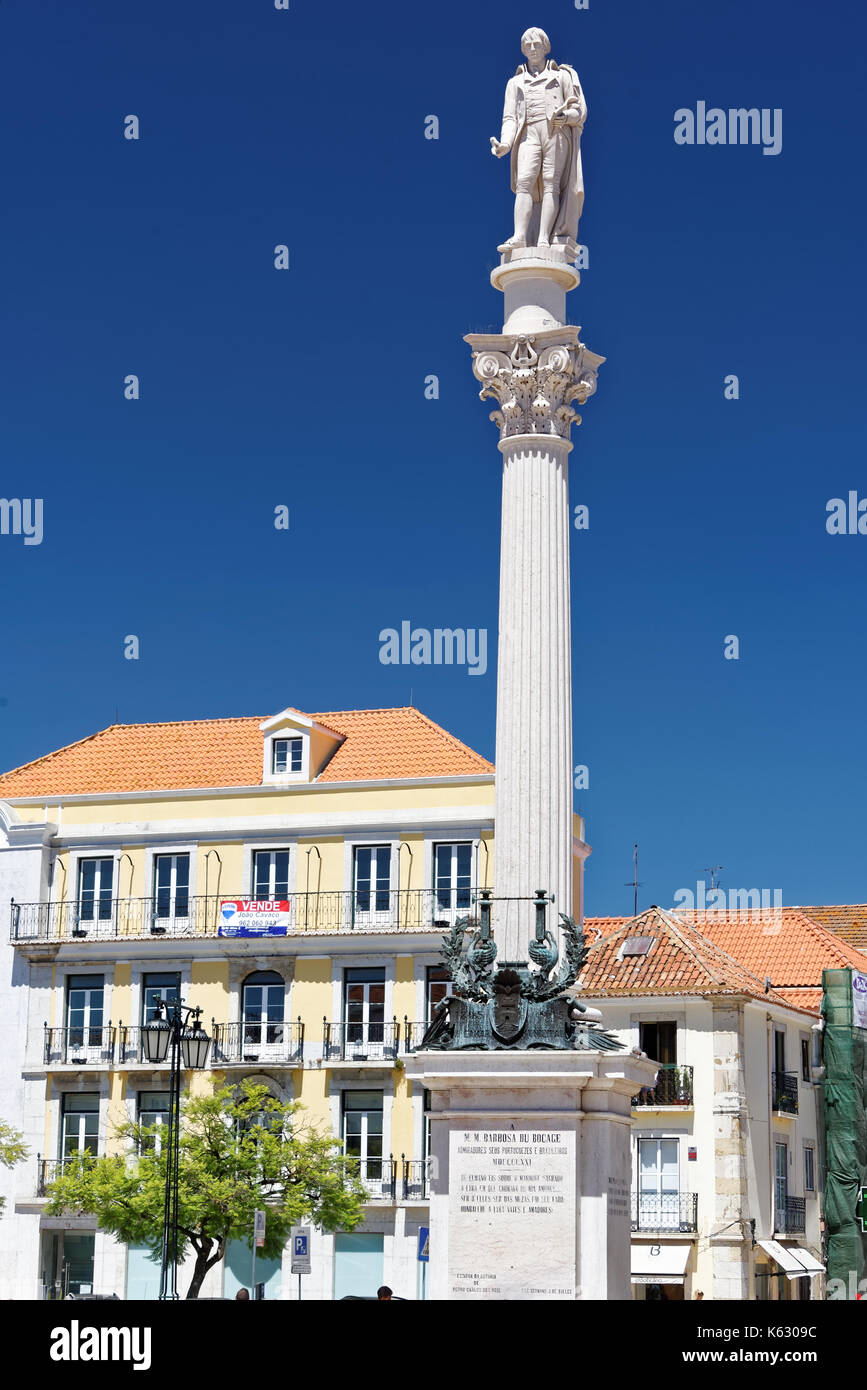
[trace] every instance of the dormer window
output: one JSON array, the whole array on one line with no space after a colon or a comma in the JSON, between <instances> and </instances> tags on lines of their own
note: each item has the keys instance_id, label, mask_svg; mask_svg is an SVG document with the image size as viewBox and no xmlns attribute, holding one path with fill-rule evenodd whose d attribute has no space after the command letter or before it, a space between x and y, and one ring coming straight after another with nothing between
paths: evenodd
<instances>
[{"instance_id":1,"label":"dormer window","mask_svg":"<svg viewBox=\"0 0 867 1390\"><path fill-rule=\"evenodd\" d=\"M276 774L295 773L301 773L303 764L303 738L293 738L291 739L274 739L272 743L272 773Z\"/></svg>"}]
</instances>

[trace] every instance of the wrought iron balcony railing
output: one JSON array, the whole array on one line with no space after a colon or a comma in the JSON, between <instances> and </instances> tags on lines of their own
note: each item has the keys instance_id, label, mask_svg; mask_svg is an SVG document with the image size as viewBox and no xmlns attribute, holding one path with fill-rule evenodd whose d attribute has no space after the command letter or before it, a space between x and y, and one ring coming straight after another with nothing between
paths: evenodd
<instances>
[{"instance_id":1,"label":"wrought iron balcony railing","mask_svg":"<svg viewBox=\"0 0 867 1390\"><path fill-rule=\"evenodd\" d=\"M10 932L12 942L206 936L220 936L222 903L255 900L252 894L227 892L219 895L177 896L169 900L159 896L22 903L11 901ZM450 927L457 916L475 916L478 889L446 892L434 889L381 890L288 893L289 923L285 933L356 931L362 932L418 930Z\"/></svg>"},{"instance_id":2,"label":"wrought iron balcony railing","mask_svg":"<svg viewBox=\"0 0 867 1390\"><path fill-rule=\"evenodd\" d=\"M348 1161L352 1171L359 1176L371 1199L395 1202L414 1202L427 1201L429 1194L429 1172L432 1159L409 1160L402 1154L399 1160L393 1156L377 1158L355 1158L350 1155Z\"/></svg>"},{"instance_id":3,"label":"wrought iron balcony railing","mask_svg":"<svg viewBox=\"0 0 867 1390\"><path fill-rule=\"evenodd\" d=\"M634 1193L632 1197L631 1227L633 1231L661 1233L670 1232L693 1232L697 1230L697 1211L698 1195L694 1193Z\"/></svg>"},{"instance_id":4,"label":"wrought iron balcony railing","mask_svg":"<svg viewBox=\"0 0 867 1390\"><path fill-rule=\"evenodd\" d=\"M72 1162L78 1161L87 1155L94 1156L88 1149L71 1156L57 1159L44 1159L37 1153L37 1164L36 1197L44 1197L50 1184L62 1175L65 1167Z\"/></svg>"},{"instance_id":5,"label":"wrought iron balcony railing","mask_svg":"<svg viewBox=\"0 0 867 1390\"><path fill-rule=\"evenodd\" d=\"M139 1026L128 1026L121 1023L118 1028L117 1060L119 1066L147 1062L143 1045L143 1028ZM170 1060L168 1054L164 1063L148 1062L148 1066L169 1068Z\"/></svg>"},{"instance_id":6,"label":"wrought iron balcony railing","mask_svg":"<svg viewBox=\"0 0 867 1390\"><path fill-rule=\"evenodd\" d=\"M300 1065L303 1060L304 1026L300 1018L295 1022L240 1022L212 1025L213 1047L210 1066L257 1063Z\"/></svg>"},{"instance_id":7,"label":"wrought iron balcony railing","mask_svg":"<svg viewBox=\"0 0 867 1390\"><path fill-rule=\"evenodd\" d=\"M50 1028L46 1023L44 1042L44 1065L48 1067L54 1065L93 1065L111 1066L114 1059L115 1030L110 1023L102 1027Z\"/></svg>"},{"instance_id":8,"label":"wrought iron balcony railing","mask_svg":"<svg viewBox=\"0 0 867 1390\"><path fill-rule=\"evenodd\" d=\"M786 1234L804 1234L806 1229L806 1199L787 1196L784 1203L775 1201L774 1227L775 1233Z\"/></svg>"},{"instance_id":9,"label":"wrought iron balcony railing","mask_svg":"<svg viewBox=\"0 0 867 1390\"><path fill-rule=\"evenodd\" d=\"M662 1064L659 1069L656 1084L652 1087L643 1088L639 1094L632 1099L633 1108L656 1107L690 1107L693 1103L693 1067L675 1064Z\"/></svg>"},{"instance_id":10,"label":"wrought iron balcony railing","mask_svg":"<svg viewBox=\"0 0 867 1390\"><path fill-rule=\"evenodd\" d=\"M782 1114L797 1114L799 1106L798 1077L796 1073L774 1071L771 1076L772 1094L772 1107L775 1112Z\"/></svg>"},{"instance_id":11,"label":"wrought iron balcony railing","mask_svg":"<svg viewBox=\"0 0 867 1390\"><path fill-rule=\"evenodd\" d=\"M395 1017L390 1023L380 1022L333 1022L323 1019L324 1038L323 1047L323 1060L391 1062L397 1055L399 1047L400 1027Z\"/></svg>"},{"instance_id":12,"label":"wrought iron balcony railing","mask_svg":"<svg viewBox=\"0 0 867 1390\"><path fill-rule=\"evenodd\" d=\"M405 1017L401 1029L401 1050L406 1053L411 1052L419 1047L430 1024L426 1022L419 1022L411 1021Z\"/></svg>"},{"instance_id":13,"label":"wrought iron balcony railing","mask_svg":"<svg viewBox=\"0 0 867 1390\"><path fill-rule=\"evenodd\" d=\"M405 1201L426 1201L429 1196L429 1181L432 1159L416 1160L408 1160L402 1154L401 1159L401 1199Z\"/></svg>"}]
</instances>

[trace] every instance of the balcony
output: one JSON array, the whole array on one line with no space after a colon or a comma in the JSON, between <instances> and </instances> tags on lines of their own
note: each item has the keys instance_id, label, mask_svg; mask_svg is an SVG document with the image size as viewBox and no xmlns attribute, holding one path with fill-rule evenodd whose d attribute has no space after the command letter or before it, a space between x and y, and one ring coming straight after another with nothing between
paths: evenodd
<instances>
[{"instance_id":1,"label":"balcony","mask_svg":"<svg viewBox=\"0 0 867 1390\"><path fill-rule=\"evenodd\" d=\"M632 1232L665 1233L689 1233L697 1231L697 1209L698 1195L694 1193L634 1193L632 1195L631 1226Z\"/></svg>"},{"instance_id":2,"label":"balcony","mask_svg":"<svg viewBox=\"0 0 867 1390\"><path fill-rule=\"evenodd\" d=\"M806 1199L787 1196L784 1202L775 1201L774 1226L775 1234L792 1235L804 1234L806 1229Z\"/></svg>"},{"instance_id":3,"label":"balcony","mask_svg":"<svg viewBox=\"0 0 867 1390\"><path fill-rule=\"evenodd\" d=\"M771 1076L772 1102L772 1108L775 1113L783 1115L797 1115L799 1107L798 1076L794 1073L774 1071Z\"/></svg>"},{"instance_id":4,"label":"balcony","mask_svg":"<svg viewBox=\"0 0 867 1390\"><path fill-rule=\"evenodd\" d=\"M333 1022L323 1019L324 1034L323 1061L368 1062L386 1063L391 1066L398 1053L400 1036L400 1026L395 1018L391 1023L377 1022Z\"/></svg>"},{"instance_id":5,"label":"balcony","mask_svg":"<svg viewBox=\"0 0 867 1390\"><path fill-rule=\"evenodd\" d=\"M651 1108L668 1107L691 1108L693 1104L693 1067L673 1064L664 1064L660 1066L655 1086L643 1088L639 1094L632 1099L632 1108Z\"/></svg>"},{"instance_id":6,"label":"balcony","mask_svg":"<svg viewBox=\"0 0 867 1390\"><path fill-rule=\"evenodd\" d=\"M44 1052L44 1066L49 1067L61 1065L101 1067L110 1067L114 1062L115 1030L110 1024L104 1027L51 1028L45 1025Z\"/></svg>"},{"instance_id":7,"label":"balcony","mask_svg":"<svg viewBox=\"0 0 867 1390\"><path fill-rule=\"evenodd\" d=\"M176 898L172 904L156 897L103 899L80 903L75 901L11 903L10 938L14 942L52 942L173 937L213 937L236 934L221 931L221 903L251 901L248 893L228 894ZM407 890L343 891L289 894L289 926L269 929L268 936L313 932L369 932L449 929L458 915L473 915L474 907L465 906L467 891L445 893L432 889ZM475 904L478 890L469 890L470 900ZM260 935L250 928L248 936Z\"/></svg>"},{"instance_id":8,"label":"balcony","mask_svg":"<svg viewBox=\"0 0 867 1390\"><path fill-rule=\"evenodd\" d=\"M118 1031L117 1064L121 1066L133 1065L137 1063L146 1063L150 1067L164 1067L167 1071L170 1063L168 1055L164 1063L149 1062L145 1055L143 1043L144 1028L137 1026L127 1026L120 1023Z\"/></svg>"},{"instance_id":9,"label":"balcony","mask_svg":"<svg viewBox=\"0 0 867 1390\"><path fill-rule=\"evenodd\" d=\"M358 1174L371 1200L391 1202L427 1202L429 1195L429 1168L431 1160L407 1160L402 1154L400 1160L394 1157L372 1158L356 1160Z\"/></svg>"},{"instance_id":10,"label":"balcony","mask_svg":"<svg viewBox=\"0 0 867 1390\"><path fill-rule=\"evenodd\" d=\"M405 1053L409 1053L417 1049L421 1044L423 1038L431 1023L410 1021L405 1016L401 1029L401 1050Z\"/></svg>"},{"instance_id":11,"label":"balcony","mask_svg":"<svg viewBox=\"0 0 867 1390\"><path fill-rule=\"evenodd\" d=\"M58 1178L62 1175L65 1166L72 1161L83 1159L89 1154L90 1150L83 1150L64 1158L48 1160L37 1154L37 1167L36 1196L43 1199L47 1194L47 1188Z\"/></svg>"},{"instance_id":12,"label":"balcony","mask_svg":"<svg viewBox=\"0 0 867 1390\"><path fill-rule=\"evenodd\" d=\"M237 1064L303 1065L304 1025L299 1018L296 1022L239 1022L228 1024L213 1024L212 1035L214 1040L210 1063L212 1067Z\"/></svg>"}]
</instances>

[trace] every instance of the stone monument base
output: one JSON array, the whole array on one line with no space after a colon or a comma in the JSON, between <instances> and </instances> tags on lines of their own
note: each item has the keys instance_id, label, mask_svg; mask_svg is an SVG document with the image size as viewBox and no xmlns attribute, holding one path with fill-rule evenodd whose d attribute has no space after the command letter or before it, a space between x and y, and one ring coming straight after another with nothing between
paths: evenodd
<instances>
[{"instance_id":1,"label":"stone monument base","mask_svg":"<svg viewBox=\"0 0 867 1390\"><path fill-rule=\"evenodd\" d=\"M593 1051L469 1051L417 1052L406 1059L406 1075L431 1094L430 1235L430 1294L433 1299L557 1300L630 1299L631 1098L655 1080L656 1064L629 1054Z\"/></svg>"}]
</instances>

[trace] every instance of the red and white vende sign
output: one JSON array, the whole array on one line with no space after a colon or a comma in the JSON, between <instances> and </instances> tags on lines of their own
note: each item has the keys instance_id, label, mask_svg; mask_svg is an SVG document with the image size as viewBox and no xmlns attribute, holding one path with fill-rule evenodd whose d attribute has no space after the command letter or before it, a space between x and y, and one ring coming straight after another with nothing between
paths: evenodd
<instances>
[{"instance_id":1,"label":"red and white vende sign","mask_svg":"<svg viewBox=\"0 0 867 1390\"><path fill-rule=\"evenodd\" d=\"M220 905L219 935L231 936L285 935L290 923L290 902L283 900L223 900Z\"/></svg>"}]
</instances>

